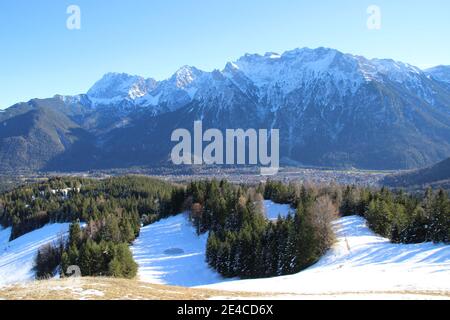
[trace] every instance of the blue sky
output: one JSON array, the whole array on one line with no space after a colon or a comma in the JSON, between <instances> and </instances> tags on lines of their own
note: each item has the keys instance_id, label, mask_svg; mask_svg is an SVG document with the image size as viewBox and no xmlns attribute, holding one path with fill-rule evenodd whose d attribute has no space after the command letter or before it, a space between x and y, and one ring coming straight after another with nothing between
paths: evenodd
<instances>
[{"instance_id":1,"label":"blue sky","mask_svg":"<svg viewBox=\"0 0 450 320\"><path fill-rule=\"evenodd\" d=\"M5 108L16 102L38 97L49 97L55 94L72 94L83 93L106 72L123 72L161 79L167 78L183 65L193 65L205 70L222 69L227 61L233 61L245 53L281 52L298 47L332 47L345 52L363 55L367 57L390 58L410 63L423 68L441 64L450 65L450 18L450 0L413 1L409 0L314 0L131 0L0 0L0 108ZM66 29L67 7L73 3L81 8L81 30L70 30ZM366 10L372 4L379 5L382 14L381 30L369 30L366 25L368 17Z\"/></svg>"}]
</instances>

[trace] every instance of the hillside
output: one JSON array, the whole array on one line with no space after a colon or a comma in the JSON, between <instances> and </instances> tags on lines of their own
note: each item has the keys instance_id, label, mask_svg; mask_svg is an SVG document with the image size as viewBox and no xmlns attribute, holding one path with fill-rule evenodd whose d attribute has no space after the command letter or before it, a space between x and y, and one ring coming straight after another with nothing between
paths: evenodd
<instances>
[{"instance_id":1,"label":"hillside","mask_svg":"<svg viewBox=\"0 0 450 320\"><path fill-rule=\"evenodd\" d=\"M378 236L368 229L364 219L357 216L351 216L336 221L337 241L335 245L317 264L306 270L294 275L264 279L234 281L220 283L202 287L207 289L238 291L290 293L294 295L333 295L353 292L364 296L364 293L412 291L424 293L436 293L450 297L450 284L447 277L450 272L450 246L427 243L408 245L391 243L386 239Z\"/></svg>"},{"instance_id":2,"label":"hillside","mask_svg":"<svg viewBox=\"0 0 450 320\"><path fill-rule=\"evenodd\" d=\"M355 216L341 219L335 223L338 235L336 244L319 262L307 270L294 275L265 279L224 281L216 277L216 283L199 288L173 287L173 282L180 281L173 277L184 272L191 273L190 264L184 264L192 253L187 251L177 259L172 255L166 255L168 260L163 259L164 250L173 246L172 237L191 237L192 229L182 228L167 232L167 239L162 236L154 240L151 236L164 227L175 226L182 216L167 218L141 238L142 243L135 243L135 250L146 246L160 252L160 257L148 255L149 260L140 259L140 274L138 279L131 280L104 278L74 278L22 283L0 287L0 299L175 299L338 299L450 299L450 288L446 277L450 271L450 246L426 244L406 245L391 244L386 239L376 236L367 228L363 219ZM211 283L211 277L200 271L197 266L196 282ZM192 243L187 243L179 247L192 246Z\"/></svg>"},{"instance_id":3,"label":"hillside","mask_svg":"<svg viewBox=\"0 0 450 320\"><path fill-rule=\"evenodd\" d=\"M140 237L134 242L132 249L133 255L139 266L138 277L140 280L150 283L171 285L189 287L220 282L225 280L220 275L208 267L205 255L206 245L208 234L198 236L195 229L189 220L187 214L181 214L158 222L141 229Z\"/></svg>"},{"instance_id":4,"label":"hillside","mask_svg":"<svg viewBox=\"0 0 450 320\"><path fill-rule=\"evenodd\" d=\"M416 291L412 289L407 291L393 290L386 292L366 292L362 293L354 292L327 294L283 294L271 292L254 292L224 291L217 290L194 288L189 288L151 284L134 280L103 278L81 278L76 280L70 279L59 279L33 282L33 283L0 287L0 299L13 300L19 299L24 300L220 300L239 300L243 299L256 300L290 299L303 300L327 300L332 299L344 300L349 299L374 300L398 299L409 300L435 300L450 299L450 294L430 291L426 292Z\"/></svg>"},{"instance_id":5,"label":"hillside","mask_svg":"<svg viewBox=\"0 0 450 320\"><path fill-rule=\"evenodd\" d=\"M18 169L32 171L62 165L69 169L76 163L77 168L90 167L90 162L95 155L93 144L94 140L92 135L71 119L70 115L62 103L53 105L51 100L38 100L23 104L18 104L0 115L0 171L9 172Z\"/></svg>"},{"instance_id":6,"label":"hillside","mask_svg":"<svg viewBox=\"0 0 450 320\"><path fill-rule=\"evenodd\" d=\"M193 181L184 187L145 177L131 176L98 180L79 178L54 178L38 184L27 185L0 195L2 229L0 233L0 287L24 293L42 285L34 282L34 278L53 279L77 266L84 277L126 278L132 282L119 282L127 291L139 281L154 284L195 288L245 292L262 297L286 297L294 299L312 297L381 297L385 295L407 298L411 295L433 297L448 297L450 289L447 279L450 271L449 220L450 202L445 192L430 193L420 201L416 196L392 192L385 188L378 190L348 186L309 187L272 181L254 188L230 184L226 181ZM115 290L89 287L88 294L81 293L81 298L99 298ZM362 212L363 216L346 216L346 212ZM287 202L298 207L293 216ZM68 293L80 298L77 288ZM64 243L54 243L63 236ZM334 203L330 195L337 196ZM33 270L36 256L37 268Z\"/></svg>"},{"instance_id":7,"label":"hillside","mask_svg":"<svg viewBox=\"0 0 450 320\"><path fill-rule=\"evenodd\" d=\"M33 280L35 277L33 270L35 256L39 248L44 245L57 241L60 236L65 236L69 228L69 224L54 224L48 225L42 228L29 233L10 242L11 228L4 229L0 227L0 286L6 285L19 282L27 282Z\"/></svg>"},{"instance_id":8,"label":"hillside","mask_svg":"<svg viewBox=\"0 0 450 320\"><path fill-rule=\"evenodd\" d=\"M218 273L210 268L207 263L205 254L208 236L208 234L198 235L187 213L183 213L176 216L165 219L145 227L141 229L140 236L134 243L131 248L135 259L139 266L138 278L143 281L151 283L191 287L215 283L225 281ZM285 217L290 210L289 205L281 205L265 200L265 210L267 219L272 220L277 219L278 215Z\"/></svg>"},{"instance_id":9,"label":"hillside","mask_svg":"<svg viewBox=\"0 0 450 320\"><path fill-rule=\"evenodd\" d=\"M430 167L425 168L406 173L395 175L388 176L381 182L389 186L396 187L409 187L418 186L422 187L431 186L449 188L450 186L450 158Z\"/></svg>"}]
</instances>

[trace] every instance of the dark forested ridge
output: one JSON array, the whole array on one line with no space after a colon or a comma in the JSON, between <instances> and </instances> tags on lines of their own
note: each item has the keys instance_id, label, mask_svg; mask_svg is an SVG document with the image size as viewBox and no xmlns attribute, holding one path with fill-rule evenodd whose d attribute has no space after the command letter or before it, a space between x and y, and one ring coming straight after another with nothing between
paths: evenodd
<instances>
[{"instance_id":1,"label":"dark forested ridge","mask_svg":"<svg viewBox=\"0 0 450 320\"><path fill-rule=\"evenodd\" d=\"M0 195L0 224L5 227L12 227L11 240L51 222L71 222L69 236L41 248L36 257L36 278L52 277L58 270L63 276L69 266L79 266L82 276L108 276L130 278L136 276L137 266L128 247L139 234L141 226L184 211L189 211L192 222L199 234L209 232L206 250L206 258L209 265L225 277L255 278L290 274L298 272L315 263L330 247L334 240L332 221L339 216L358 214L366 218L371 230L398 243L418 243L428 241L450 243L450 202L448 193L429 189L422 195L381 189L334 185L316 185L270 181L256 185L242 185L232 184L224 180L194 181L186 185L176 185L147 177L135 176L126 176L99 180L79 178L53 178L45 182L26 185ZM263 199L269 199L278 203L290 204L292 211L288 216L271 222L264 215Z\"/></svg>"},{"instance_id":2,"label":"dark forested ridge","mask_svg":"<svg viewBox=\"0 0 450 320\"><path fill-rule=\"evenodd\" d=\"M384 179L383 183L389 186L394 187L401 187L405 188L429 186L436 186L444 188L450 190L450 158L431 166L426 168L413 171L407 173L399 174L388 176Z\"/></svg>"}]
</instances>

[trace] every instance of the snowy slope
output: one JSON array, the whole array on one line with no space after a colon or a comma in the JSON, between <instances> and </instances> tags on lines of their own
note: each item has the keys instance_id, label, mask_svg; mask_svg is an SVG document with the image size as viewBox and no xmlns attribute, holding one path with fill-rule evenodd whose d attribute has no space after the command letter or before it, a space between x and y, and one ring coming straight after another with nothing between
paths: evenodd
<instances>
[{"instance_id":1,"label":"snowy slope","mask_svg":"<svg viewBox=\"0 0 450 320\"><path fill-rule=\"evenodd\" d=\"M0 230L0 286L14 283L30 281L34 279L34 274L32 270L35 256L39 247L57 240L59 236L68 232L70 224L66 223L64 224L51 224L22 236L10 242L8 241L11 233L11 228L3 229Z\"/></svg>"},{"instance_id":2,"label":"snowy slope","mask_svg":"<svg viewBox=\"0 0 450 320\"><path fill-rule=\"evenodd\" d=\"M189 221L186 213L171 217L148 226L141 229L140 235L131 248L135 260L139 266L139 278L144 281L156 284L162 284L184 286L198 286L211 284L225 281L222 277L209 267L205 261L205 253L208 234L197 236L195 229ZM287 216L290 209L289 205L284 205L276 204L271 201L264 201L267 218L271 220L277 219L279 214L283 217Z\"/></svg>"},{"instance_id":3,"label":"snowy slope","mask_svg":"<svg viewBox=\"0 0 450 320\"><path fill-rule=\"evenodd\" d=\"M156 284L162 284L184 286L196 286L209 284L224 281L217 273L210 269L205 261L205 252L208 235L197 236L195 229L189 221L187 214L181 214L176 216L165 219L141 229L140 235L131 248L135 260L139 265L139 270L138 275L140 280Z\"/></svg>"},{"instance_id":4,"label":"snowy slope","mask_svg":"<svg viewBox=\"0 0 450 320\"><path fill-rule=\"evenodd\" d=\"M338 240L334 247L315 265L304 271L294 275L266 279L246 280L228 282L207 286L205 288L238 291L285 293L315 295L347 293L380 293L410 291L416 292L431 291L450 292L450 246L427 243L410 245L392 244L387 240L372 233L366 225L365 220L360 217L354 216L340 219L335 224Z\"/></svg>"}]
</instances>

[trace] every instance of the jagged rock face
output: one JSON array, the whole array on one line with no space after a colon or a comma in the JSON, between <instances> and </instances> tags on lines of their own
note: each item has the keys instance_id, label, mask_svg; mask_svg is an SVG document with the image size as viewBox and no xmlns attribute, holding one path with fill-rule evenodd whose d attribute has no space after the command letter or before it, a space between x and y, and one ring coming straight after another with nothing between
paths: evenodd
<instances>
[{"instance_id":1,"label":"jagged rock face","mask_svg":"<svg viewBox=\"0 0 450 320\"><path fill-rule=\"evenodd\" d=\"M33 167L63 170L76 167L76 161L68 161L68 155L76 160L80 148L88 160L78 161L83 168L104 168L167 163L171 148L170 134L176 128L192 129L194 120L202 120L204 128L280 129L280 155L284 161L297 164L378 169L395 169L420 167L450 157L450 79L448 67L439 67L424 71L412 66L391 60L369 60L363 57L345 54L332 49L320 48L316 49L298 49L281 54L246 55L232 63L227 63L223 71L204 72L193 67L183 67L167 80L161 81L123 74L106 74L87 94L73 97L58 97L28 104L29 111L45 107L61 114L78 129L79 137L61 142L64 147L52 153L50 159L44 159ZM15 138L27 140L27 136L5 129L0 144L3 156L7 160L20 152L17 150L5 155L7 147ZM0 122L19 116L13 107L0 115ZM16 167L27 167L25 159L18 161ZM73 147L72 140L77 140L77 148Z\"/></svg>"}]
</instances>

